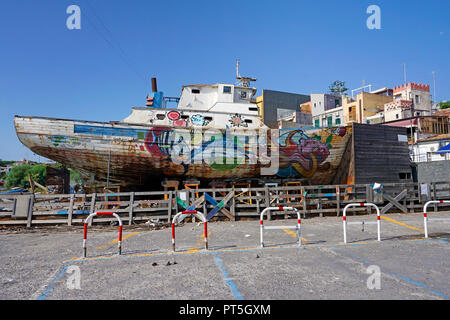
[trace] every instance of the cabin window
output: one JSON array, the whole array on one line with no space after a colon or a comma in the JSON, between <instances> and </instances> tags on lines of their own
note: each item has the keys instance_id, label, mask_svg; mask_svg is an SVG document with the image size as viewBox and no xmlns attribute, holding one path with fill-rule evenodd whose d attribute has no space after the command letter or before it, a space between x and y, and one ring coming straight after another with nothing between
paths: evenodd
<instances>
[{"instance_id":1,"label":"cabin window","mask_svg":"<svg viewBox=\"0 0 450 320\"><path fill-rule=\"evenodd\" d=\"M156 116L158 120L164 120L165 119L165 115L163 114L157 114Z\"/></svg>"},{"instance_id":2,"label":"cabin window","mask_svg":"<svg viewBox=\"0 0 450 320\"><path fill-rule=\"evenodd\" d=\"M223 93L231 93L231 86L224 86L223 89Z\"/></svg>"},{"instance_id":3,"label":"cabin window","mask_svg":"<svg viewBox=\"0 0 450 320\"><path fill-rule=\"evenodd\" d=\"M192 93L195 94L200 94L200 89L192 89Z\"/></svg>"},{"instance_id":4,"label":"cabin window","mask_svg":"<svg viewBox=\"0 0 450 320\"><path fill-rule=\"evenodd\" d=\"M240 94L240 98L243 99L247 99L247 92L245 91L241 91Z\"/></svg>"},{"instance_id":5,"label":"cabin window","mask_svg":"<svg viewBox=\"0 0 450 320\"><path fill-rule=\"evenodd\" d=\"M256 107L249 107L249 111L258 111L258 108Z\"/></svg>"},{"instance_id":6,"label":"cabin window","mask_svg":"<svg viewBox=\"0 0 450 320\"><path fill-rule=\"evenodd\" d=\"M249 119L245 119L245 121L244 119L245 123L247 123L251 124L253 121Z\"/></svg>"},{"instance_id":7,"label":"cabin window","mask_svg":"<svg viewBox=\"0 0 450 320\"><path fill-rule=\"evenodd\" d=\"M411 179L411 173L399 173L399 176L400 180L407 180Z\"/></svg>"},{"instance_id":8,"label":"cabin window","mask_svg":"<svg viewBox=\"0 0 450 320\"><path fill-rule=\"evenodd\" d=\"M187 115L183 115L182 114L181 119L185 120L189 119L189 116Z\"/></svg>"},{"instance_id":9,"label":"cabin window","mask_svg":"<svg viewBox=\"0 0 450 320\"><path fill-rule=\"evenodd\" d=\"M204 120L208 122L210 122L214 119L211 117L204 117Z\"/></svg>"}]
</instances>

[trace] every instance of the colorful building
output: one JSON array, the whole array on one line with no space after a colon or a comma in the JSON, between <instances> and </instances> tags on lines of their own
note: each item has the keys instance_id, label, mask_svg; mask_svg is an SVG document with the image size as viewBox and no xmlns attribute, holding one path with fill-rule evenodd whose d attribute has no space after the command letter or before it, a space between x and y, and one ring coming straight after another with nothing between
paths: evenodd
<instances>
[{"instance_id":1,"label":"colorful building","mask_svg":"<svg viewBox=\"0 0 450 320\"><path fill-rule=\"evenodd\" d=\"M431 103L430 86L425 84L411 83L410 83L395 87L394 87L393 91L394 95L394 101L410 101L411 103L409 110L409 113L404 113L406 117L415 116L427 116L431 115L432 105ZM400 103L403 107L406 105ZM400 113L399 115L400 119L402 119Z\"/></svg>"},{"instance_id":2,"label":"colorful building","mask_svg":"<svg viewBox=\"0 0 450 320\"><path fill-rule=\"evenodd\" d=\"M311 94L311 108L312 120L315 127L326 127L341 126L342 124L343 113L342 102L342 97L329 94Z\"/></svg>"},{"instance_id":3,"label":"colorful building","mask_svg":"<svg viewBox=\"0 0 450 320\"><path fill-rule=\"evenodd\" d=\"M367 123L367 118L372 117L384 111L384 105L393 101L393 96L365 92L361 92L355 98L346 96L342 100L343 105L344 123L347 125L351 123Z\"/></svg>"}]
</instances>

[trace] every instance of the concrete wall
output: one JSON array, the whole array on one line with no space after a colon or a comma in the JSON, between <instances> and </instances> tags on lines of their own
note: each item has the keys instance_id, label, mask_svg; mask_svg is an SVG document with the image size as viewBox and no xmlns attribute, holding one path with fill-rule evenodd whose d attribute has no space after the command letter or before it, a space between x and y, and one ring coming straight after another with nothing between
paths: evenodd
<instances>
[{"instance_id":1,"label":"concrete wall","mask_svg":"<svg viewBox=\"0 0 450 320\"><path fill-rule=\"evenodd\" d=\"M327 111L333 109L337 107L342 107L342 99L343 98L328 94L311 94L311 112L313 117L316 117L321 115Z\"/></svg>"},{"instance_id":2,"label":"concrete wall","mask_svg":"<svg viewBox=\"0 0 450 320\"><path fill-rule=\"evenodd\" d=\"M437 182L450 181L450 160L445 160L441 161L434 161L418 163L417 165L418 177L418 181L426 183Z\"/></svg>"},{"instance_id":3,"label":"concrete wall","mask_svg":"<svg viewBox=\"0 0 450 320\"><path fill-rule=\"evenodd\" d=\"M262 109L264 122L268 126L273 128L277 127L277 109L288 109L298 111L300 111L300 105L306 102L310 101L310 95L305 95L282 92L270 90L263 90L263 111Z\"/></svg>"}]
</instances>

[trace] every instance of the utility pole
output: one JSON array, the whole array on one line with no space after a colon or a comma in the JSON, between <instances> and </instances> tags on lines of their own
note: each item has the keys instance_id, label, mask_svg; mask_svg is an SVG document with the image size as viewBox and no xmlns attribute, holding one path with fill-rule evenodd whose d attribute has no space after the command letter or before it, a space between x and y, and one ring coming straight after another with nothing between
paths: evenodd
<instances>
[{"instance_id":1,"label":"utility pole","mask_svg":"<svg viewBox=\"0 0 450 320\"><path fill-rule=\"evenodd\" d=\"M404 69L404 82L406 86L407 83L406 68L406 63L403 63Z\"/></svg>"},{"instance_id":2,"label":"utility pole","mask_svg":"<svg viewBox=\"0 0 450 320\"><path fill-rule=\"evenodd\" d=\"M435 71L432 72L433 82L433 100L435 105L437 106L438 100L437 102L436 90L436 86Z\"/></svg>"}]
</instances>

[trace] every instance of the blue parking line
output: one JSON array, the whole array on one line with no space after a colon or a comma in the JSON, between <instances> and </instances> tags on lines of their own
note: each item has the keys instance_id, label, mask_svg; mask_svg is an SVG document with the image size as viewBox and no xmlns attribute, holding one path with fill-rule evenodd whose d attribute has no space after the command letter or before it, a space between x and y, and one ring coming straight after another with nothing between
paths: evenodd
<instances>
[{"instance_id":1,"label":"blue parking line","mask_svg":"<svg viewBox=\"0 0 450 320\"><path fill-rule=\"evenodd\" d=\"M54 289L55 283L63 278L68 268L71 263L69 261L68 264L67 262L61 271L55 276L45 288L43 293L36 299L38 300L45 300Z\"/></svg>"},{"instance_id":2,"label":"blue parking line","mask_svg":"<svg viewBox=\"0 0 450 320\"><path fill-rule=\"evenodd\" d=\"M430 288L426 285L414 280L400 275L394 272L390 272L392 275L400 279L408 282L431 292L432 293L442 297L448 301L449 297L442 293ZM349 253L352 257L368 265L375 265L375 264L352 253ZM343 249L342 248L337 246L333 246L333 248L339 249Z\"/></svg>"},{"instance_id":3,"label":"blue parking line","mask_svg":"<svg viewBox=\"0 0 450 320\"><path fill-rule=\"evenodd\" d=\"M403 280L411 283L415 285L428 290L433 293L442 297L445 299L449 299L449 297L444 294L441 293L428 287L424 284L420 283L416 281L403 276L399 275L394 272L391 272L392 275Z\"/></svg>"},{"instance_id":4,"label":"blue parking line","mask_svg":"<svg viewBox=\"0 0 450 320\"><path fill-rule=\"evenodd\" d=\"M239 292L234 283L229 277L229 276L223 264L222 260L218 257L217 253L212 253L213 256L223 275L224 280L225 282L230 288L234 296L237 300L244 300L244 299L241 293Z\"/></svg>"}]
</instances>

